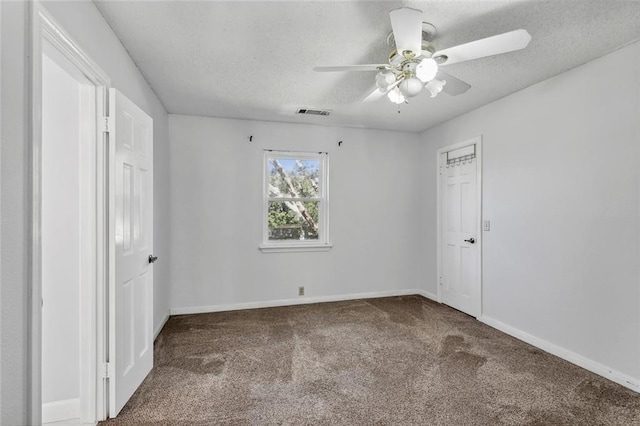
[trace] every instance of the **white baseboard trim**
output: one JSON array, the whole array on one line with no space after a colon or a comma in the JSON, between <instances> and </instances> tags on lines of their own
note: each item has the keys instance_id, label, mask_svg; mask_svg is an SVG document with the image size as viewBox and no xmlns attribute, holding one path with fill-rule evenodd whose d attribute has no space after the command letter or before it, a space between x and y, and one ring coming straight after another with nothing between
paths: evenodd
<instances>
[{"instance_id":1,"label":"white baseboard trim","mask_svg":"<svg viewBox=\"0 0 640 426\"><path fill-rule=\"evenodd\" d=\"M479 320L484 323L492 327L556 356L601 376L632 390L640 393L640 381L590 359L564 348L520 330L492 318L483 315Z\"/></svg>"},{"instance_id":2,"label":"white baseboard trim","mask_svg":"<svg viewBox=\"0 0 640 426\"><path fill-rule=\"evenodd\" d=\"M75 398L73 399L61 400L42 404L42 423L47 423L80 418L80 398Z\"/></svg>"},{"instance_id":3,"label":"white baseboard trim","mask_svg":"<svg viewBox=\"0 0 640 426\"><path fill-rule=\"evenodd\" d=\"M426 298L439 303L438 300L438 298L436 294L420 289L422 290L419 290L418 294L421 295Z\"/></svg>"},{"instance_id":4,"label":"white baseboard trim","mask_svg":"<svg viewBox=\"0 0 640 426\"><path fill-rule=\"evenodd\" d=\"M167 310L167 311L160 323L154 331L154 341L158 336L169 319L171 314L171 310Z\"/></svg>"},{"instance_id":5,"label":"white baseboard trim","mask_svg":"<svg viewBox=\"0 0 640 426\"><path fill-rule=\"evenodd\" d=\"M272 301L239 303L215 305L174 308L170 310L170 315L177 315L207 313L251 309L276 307L340 301L377 298L410 295L423 295L422 290L416 289L410 289L408 290L397 290L377 292L359 293L354 294L310 297L303 296L299 298L274 300Z\"/></svg>"}]
</instances>

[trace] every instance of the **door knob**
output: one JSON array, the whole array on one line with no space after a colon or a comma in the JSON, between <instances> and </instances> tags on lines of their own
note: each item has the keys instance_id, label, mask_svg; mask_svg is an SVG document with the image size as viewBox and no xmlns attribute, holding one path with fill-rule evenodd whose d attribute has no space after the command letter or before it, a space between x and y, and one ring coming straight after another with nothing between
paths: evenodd
<instances>
[{"instance_id":1,"label":"door knob","mask_svg":"<svg viewBox=\"0 0 640 426\"><path fill-rule=\"evenodd\" d=\"M475 240L472 236L472 238L464 240L466 242L471 243L469 244L474 244L475 242Z\"/></svg>"},{"instance_id":2,"label":"door knob","mask_svg":"<svg viewBox=\"0 0 640 426\"><path fill-rule=\"evenodd\" d=\"M151 264L155 263L158 259L158 257L151 255L149 255L148 260L149 263Z\"/></svg>"}]
</instances>

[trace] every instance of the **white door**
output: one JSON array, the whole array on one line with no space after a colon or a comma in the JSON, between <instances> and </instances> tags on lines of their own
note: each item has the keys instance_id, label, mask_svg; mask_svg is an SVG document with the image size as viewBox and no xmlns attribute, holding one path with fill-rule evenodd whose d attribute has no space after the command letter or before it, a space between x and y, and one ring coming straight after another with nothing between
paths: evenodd
<instances>
[{"instance_id":1,"label":"white door","mask_svg":"<svg viewBox=\"0 0 640 426\"><path fill-rule=\"evenodd\" d=\"M110 280L109 299L110 303L109 310L109 417L115 417L150 371L153 364L153 331L152 327L153 303L153 268L150 262L153 246L153 148L152 119L139 108L115 89L110 89L109 110L109 140L115 155L112 185L112 201L114 217L111 223L115 230L115 279Z\"/></svg>"},{"instance_id":2,"label":"white door","mask_svg":"<svg viewBox=\"0 0 640 426\"><path fill-rule=\"evenodd\" d=\"M480 239L480 186L478 158L479 154L478 144L474 143L446 152L441 152L439 160L440 180L440 249L440 298L441 302L475 317L480 315L481 260Z\"/></svg>"}]
</instances>

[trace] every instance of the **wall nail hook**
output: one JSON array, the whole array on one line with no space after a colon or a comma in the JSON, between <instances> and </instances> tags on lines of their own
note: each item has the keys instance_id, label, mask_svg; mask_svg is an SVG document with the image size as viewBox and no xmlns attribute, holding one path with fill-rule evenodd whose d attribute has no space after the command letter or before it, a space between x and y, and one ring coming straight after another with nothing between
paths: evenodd
<instances>
[{"instance_id":1,"label":"wall nail hook","mask_svg":"<svg viewBox=\"0 0 640 426\"><path fill-rule=\"evenodd\" d=\"M344 141L338 141L338 146L340 147L343 142Z\"/></svg>"},{"instance_id":2,"label":"wall nail hook","mask_svg":"<svg viewBox=\"0 0 640 426\"><path fill-rule=\"evenodd\" d=\"M253 137L252 134L249 138L249 141L252 142Z\"/></svg>"}]
</instances>

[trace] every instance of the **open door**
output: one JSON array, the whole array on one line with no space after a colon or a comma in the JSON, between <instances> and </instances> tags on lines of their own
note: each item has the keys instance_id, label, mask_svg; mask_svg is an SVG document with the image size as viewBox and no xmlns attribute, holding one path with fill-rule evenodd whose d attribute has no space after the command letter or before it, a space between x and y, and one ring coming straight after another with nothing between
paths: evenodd
<instances>
[{"instance_id":1,"label":"open door","mask_svg":"<svg viewBox=\"0 0 640 426\"><path fill-rule=\"evenodd\" d=\"M112 250L113 262L109 294L109 417L115 417L120 411L153 367L153 270L152 266L153 230L153 123L151 118L133 103L115 89L110 89L108 129L111 158L115 159L112 170L110 203L113 207L110 223L115 233L115 246Z\"/></svg>"}]
</instances>

